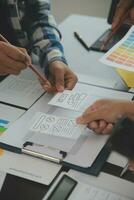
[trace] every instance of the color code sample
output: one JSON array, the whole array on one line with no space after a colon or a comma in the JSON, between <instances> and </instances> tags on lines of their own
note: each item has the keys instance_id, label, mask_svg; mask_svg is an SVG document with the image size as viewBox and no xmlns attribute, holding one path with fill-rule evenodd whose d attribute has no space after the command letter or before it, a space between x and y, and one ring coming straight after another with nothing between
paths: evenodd
<instances>
[{"instance_id":1,"label":"color code sample","mask_svg":"<svg viewBox=\"0 0 134 200\"><path fill-rule=\"evenodd\" d=\"M103 56L100 61L107 65L118 68L123 69L130 71L134 71L134 26L131 27L131 28L122 40L119 42Z\"/></svg>"},{"instance_id":2,"label":"color code sample","mask_svg":"<svg viewBox=\"0 0 134 200\"><path fill-rule=\"evenodd\" d=\"M0 120L0 136L5 130L6 132L7 127L8 129L9 121L1 119Z\"/></svg>"}]
</instances>

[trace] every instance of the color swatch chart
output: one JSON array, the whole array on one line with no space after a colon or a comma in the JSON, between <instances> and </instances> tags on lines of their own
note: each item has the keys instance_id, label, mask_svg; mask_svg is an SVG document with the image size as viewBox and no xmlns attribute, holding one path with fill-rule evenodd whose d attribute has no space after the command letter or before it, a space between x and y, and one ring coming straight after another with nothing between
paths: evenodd
<instances>
[{"instance_id":1,"label":"color swatch chart","mask_svg":"<svg viewBox=\"0 0 134 200\"><path fill-rule=\"evenodd\" d=\"M100 59L100 61L107 65L118 68L134 72L134 26L132 26L130 30L128 32L124 37L122 40L121 40L112 48Z\"/></svg>"},{"instance_id":2,"label":"color swatch chart","mask_svg":"<svg viewBox=\"0 0 134 200\"><path fill-rule=\"evenodd\" d=\"M0 120L0 136L5 130L6 132L7 127L8 129L9 121L1 119Z\"/></svg>"}]
</instances>

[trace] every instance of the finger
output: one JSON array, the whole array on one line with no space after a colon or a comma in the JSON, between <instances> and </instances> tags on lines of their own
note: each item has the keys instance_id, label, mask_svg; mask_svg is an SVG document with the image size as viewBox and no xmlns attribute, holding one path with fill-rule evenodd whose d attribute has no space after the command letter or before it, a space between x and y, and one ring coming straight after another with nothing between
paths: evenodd
<instances>
[{"instance_id":1,"label":"finger","mask_svg":"<svg viewBox=\"0 0 134 200\"><path fill-rule=\"evenodd\" d=\"M99 126L99 122L95 121L92 122L87 125L87 127L93 130L98 128Z\"/></svg>"},{"instance_id":2,"label":"finger","mask_svg":"<svg viewBox=\"0 0 134 200\"><path fill-rule=\"evenodd\" d=\"M98 134L102 134L107 125L107 123L105 121L101 120L98 122L98 127L94 129L94 133L95 132Z\"/></svg>"},{"instance_id":3,"label":"finger","mask_svg":"<svg viewBox=\"0 0 134 200\"><path fill-rule=\"evenodd\" d=\"M2 55L0 58L0 73L1 75L4 74L2 75L7 74L11 74L18 75L21 71L22 70L26 68L26 65L23 63L18 62L11 59L10 59L4 55L0 54Z\"/></svg>"},{"instance_id":4,"label":"finger","mask_svg":"<svg viewBox=\"0 0 134 200\"><path fill-rule=\"evenodd\" d=\"M26 61L27 65L33 64L32 63L31 58L28 54L26 49L21 47L18 47L20 51L22 51L26 56Z\"/></svg>"},{"instance_id":5,"label":"finger","mask_svg":"<svg viewBox=\"0 0 134 200\"><path fill-rule=\"evenodd\" d=\"M102 132L102 134L110 134L111 133L113 128L113 124L109 123L106 127Z\"/></svg>"},{"instance_id":6,"label":"finger","mask_svg":"<svg viewBox=\"0 0 134 200\"><path fill-rule=\"evenodd\" d=\"M99 112L100 111L92 111L91 109L91 111L83 113L84 114L76 119L76 123L81 124L87 124L92 122L93 121L100 120L101 119L100 115L101 116Z\"/></svg>"},{"instance_id":7,"label":"finger","mask_svg":"<svg viewBox=\"0 0 134 200\"><path fill-rule=\"evenodd\" d=\"M52 87L48 86L43 86L43 88L46 92L51 93L57 93L57 89L55 87L51 86Z\"/></svg>"},{"instance_id":8,"label":"finger","mask_svg":"<svg viewBox=\"0 0 134 200\"><path fill-rule=\"evenodd\" d=\"M56 88L53 86L52 85L47 79L44 83L44 81L42 79L38 78L42 87L45 91L49 93L53 93L57 92Z\"/></svg>"},{"instance_id":9,"label":"finger","mask_svg":"<svg viewBox=\"0 0 134 200\"><path fill-rule=\"evenodd\" d=\"M25 63L14 60L13 59L9 57L4 54L1 54L0 63L1 61L1 67L2 65L6 67L4 68L10 68L12 70L17 70L15 71L21 70L26 68L26 64Z\"/></svg>"},{"instance_id":10,"label":"finger","mask_svg":"<svg viewBox=\"0 0 134 200\"><path fill-rule=\"evenodd\" d=\"M117 6L114 18L113 17L112 28L113 29L119 24L121 19L128 9L131 4L131 0L126 1L122 0L121 0Z\"/></svg>"},{"instance_id":11,"label":"finger","mask_svg":"<svg viewBox=\"0 0 134 200\"><path fill-rule=\"evenodd\" d=\"M65 77L65 89L68 90L72 90L76 84L78 80L77 76L71 71L67 72L70 73L70 76Z\"/></svg>"},{"instance_id":12,"label":"finger","mask_svg":"<svg viewBox=\"0 0 134 200\"><path fill-rule=\"evenodd\" d=\"M16 47L8 43L1 42L0 44L0 48L4 51L7 56L17 61L24 62L25 63L27 59L28 61L29 57L26 55Z\"/></svg>"},{"instance_id":13,"label":"finger","mask_svg":"<svg viewBox=\"0 0 134 200\"><path fill-rule=\"evenodd\" d=\"M65 75L64 69L60 68L56 68L53 73L54 81L55 82L55 86L58 92L63 92L64 90L64 73Z\"/></svg>"}]
</instances>

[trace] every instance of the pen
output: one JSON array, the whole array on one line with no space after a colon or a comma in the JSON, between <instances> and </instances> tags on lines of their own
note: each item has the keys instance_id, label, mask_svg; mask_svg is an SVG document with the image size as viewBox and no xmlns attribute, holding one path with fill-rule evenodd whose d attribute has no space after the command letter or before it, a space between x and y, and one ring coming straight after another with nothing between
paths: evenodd
<instances>
[{"instance_id":1,"label":"pen","mask_svg":"<svg viewBox=\"0 0 134 200\"><path fill-rule=\"evenodd\" d=\"M127 163L120 174L120 178L121 177L125 174L128 169L129 165L129 163Z\"/></svg>"},{"instance_id":2,"label":"pen","mask_svg":"<svg viewBox=\"0 0 134 200\"><path fill-rule=\"evenodd\" d=\"M47 80L35 67L31 64L29 65L28 65L31 70L44 82L48 81ZM7 39L0 34L0 41L2 41L6 43L9 43Z\"/></svg>"},{"instance_id":3,"label":"pen","mask_svg":"<svg viewBox=\"0 0 134 200\"><path fill-rule=\"evenodd\" d=\"M89 51L90 49L90 48L83 39L77 32L74 32L74 35L75 37L86 50Z\"/></svg>"}]
</instances>

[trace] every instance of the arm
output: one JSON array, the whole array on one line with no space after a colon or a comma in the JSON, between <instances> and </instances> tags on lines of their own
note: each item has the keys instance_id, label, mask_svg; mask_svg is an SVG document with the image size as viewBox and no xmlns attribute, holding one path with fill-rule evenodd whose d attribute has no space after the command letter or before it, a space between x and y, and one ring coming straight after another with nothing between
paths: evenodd
<instances>
[{"instance_id":1,"label":"arm","mask_svg":"<svg viewBox=\"0 0 134 200\"><path fill-rule=\"evenodd\" d=\"M74 74L70 69L68 69L64 55L63 49L62 45L60 41L61 37L59 30L57 29L55 21L51 13L50 9L50 4L48 0L43 0L45 1L39 0L27 0L26 3L26 12L24 20L25 29L28 35L30 42L32 50L39 56L40 63L41 65L44 69L46 75L51 83L52 86L53 84L58 91L63 91L64 87L68 89L72 89L77 81L77 77ZM51 88L44 88L48 90L50 89L51 92Z\"/></svg>"},{"instance_id":2,"label":"arm","mask_svg":"<svg viewBox=\"0 0 134 200\"><path fill-rule=\"evenodd\" d=\"M128 10L129 8L130 10L130 19L133 20L134 20L134 9L133 5L134 1L132 0L120 0L118 4L116 9L114 19L113 17L112 28L113 29L119 24L121 19L123 16Z\"/></svg>"}]
</instances>

